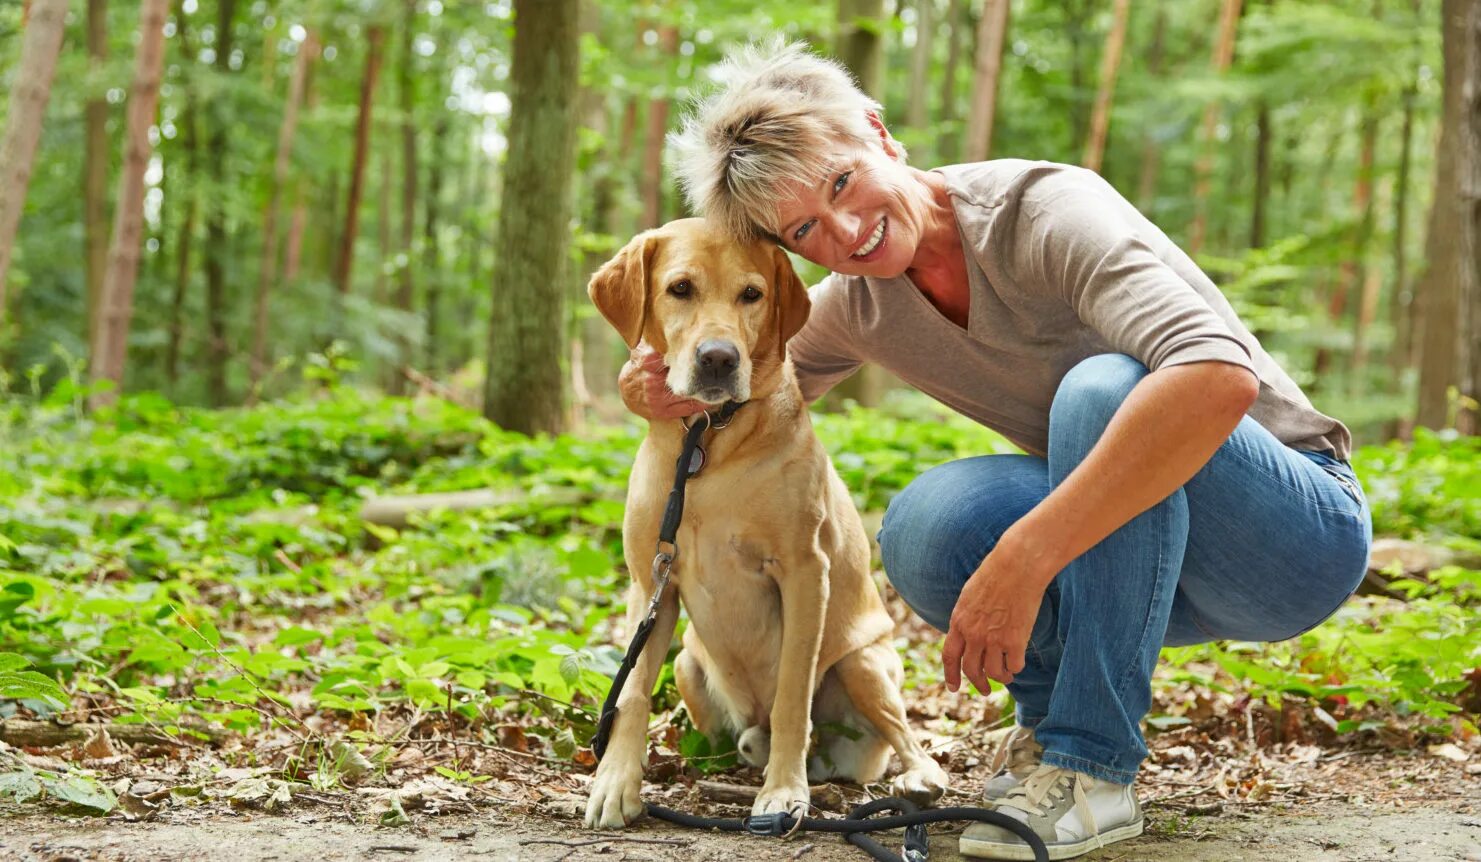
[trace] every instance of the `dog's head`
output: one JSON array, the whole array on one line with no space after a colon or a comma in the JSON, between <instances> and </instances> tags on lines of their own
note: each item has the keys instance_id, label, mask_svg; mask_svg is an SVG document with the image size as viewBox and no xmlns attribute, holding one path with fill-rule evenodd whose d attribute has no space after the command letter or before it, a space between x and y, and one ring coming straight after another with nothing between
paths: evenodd
<instances>
[{"instance_id":1,"label":"dog's head","mask_svg":"<svg viewBox=\"0 0 1481 862\"><path fill-rule=\"evenodd\" d=\"M783 249L765 241L739 242L702 219L683 219L638 235L592 276L588 291L596 307L631 347L644 340L661 352L670 370L667 383L676 394L713 404L750 400L753 370L758 366L783 360L785 342L803 327L810 307L806 291Z\"/></svg>"}]
</instances>

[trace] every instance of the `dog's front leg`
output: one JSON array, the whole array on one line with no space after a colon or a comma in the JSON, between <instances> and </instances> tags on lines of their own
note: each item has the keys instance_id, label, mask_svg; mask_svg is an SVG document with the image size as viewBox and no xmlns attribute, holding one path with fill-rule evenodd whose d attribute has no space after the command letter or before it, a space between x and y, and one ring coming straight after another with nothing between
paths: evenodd
<instances>
[{"instance_id":1,"label":"dog's front leg","mask_svg":"<svg viewBox=\"0 0 1481 862\"><path fill-rule=\"evenodd\" d=\"M785 564L774 574L781 594L782 616L782 637L775 696L771 713L771 746L764 785L753 806L753 814L788 811L799 817L807 811L809 796L806 775L806 753L811 733L811 702L816 683L817 667L828 600L828 558L818 550L797 556L792 565Z\"/></svg>"},{"instance_id":2,"label":"dog's front leg","mask_svg":"<svg viewBox=\"0 0 1481 862\"><path fill-rule=\"evenodd\" d=\"M650 715L652 691L667 654L675 627L679 609L678 590L671 585L661 600L652 634L618 698L618 712L607 749L594 777L585 814L587 828L622 828L643 811L640 794L647 747L647 731ZM629 591L628 631L635 631L651 599L651 584L645 586L634 582Z\"/></svg>"}]
</instances>

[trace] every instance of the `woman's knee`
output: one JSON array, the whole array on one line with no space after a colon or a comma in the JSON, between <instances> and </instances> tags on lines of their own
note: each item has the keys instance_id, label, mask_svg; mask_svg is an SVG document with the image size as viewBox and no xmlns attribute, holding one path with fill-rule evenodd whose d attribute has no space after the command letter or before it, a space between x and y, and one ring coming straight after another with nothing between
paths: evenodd
<instances>
[{"instance_id":1,"label":"woman's knee","mask_svg":"<svg viewBox=\"0 0 1481 862\"><path fill-rule=\"evenodd\" d=\"M1098 440L1114 415L1138 383L1151 372L1141 362L1123 353L1092 355L1074 366L1062 379L1056 390L1050 413L1050 452L1067 444L1087 450Z\"/></svg>"}]
</instances>

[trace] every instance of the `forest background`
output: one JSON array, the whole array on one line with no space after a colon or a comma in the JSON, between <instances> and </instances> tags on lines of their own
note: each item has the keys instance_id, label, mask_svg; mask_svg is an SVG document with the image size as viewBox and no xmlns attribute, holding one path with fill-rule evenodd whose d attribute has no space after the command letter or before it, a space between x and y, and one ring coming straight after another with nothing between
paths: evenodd
<instances>
[{"instance_id":1,"label":"forest background","mask_svg":"<svg viewBox=\"0 0 1481 862\"><path fill-rule=\"evenodd\" d=\"M1364 593L1328 624L1283 645L1230 644L1169 651L1152 718L1156 751L1189 749L1193 761L1165 769L1217 798L1258 806L1292 792L1259 757L1232 767L1228 748L1411 755L1474 777L1481 703L1481 436L1481 38L1481 0L890 0L653 2L388 0L0 0L0 371L0 747L0 800L48 798L109 812L130 795L168 807L230 797L256 804L366 785L393 788L425 773L474 798L552 806L582 787L593 711L620 654L622 486L641 430L615 400L615 378L627 351L585 300L585 278L636 231L688 214L665 163L665 141L728 48L771 33L803 40L850 68L919 167L996 157L1044 159L1092 166L1193 255L1316 406L1352 426L1380 541ZM813 418L867 522L916 474L941 460L1013 449L1003 438L945 412L873 368L835 390ZM955 773L981 768L978 729L1008 714L1004 693L949 695L939 684L939 644L895 599L913 711ZM667 676L657 698L661 772L670 783L734 767L733 748L692 731ZM203 793L135 792L141 770ZM824 273L797 260L809 284Z\"/></svg>"}]
</instances>

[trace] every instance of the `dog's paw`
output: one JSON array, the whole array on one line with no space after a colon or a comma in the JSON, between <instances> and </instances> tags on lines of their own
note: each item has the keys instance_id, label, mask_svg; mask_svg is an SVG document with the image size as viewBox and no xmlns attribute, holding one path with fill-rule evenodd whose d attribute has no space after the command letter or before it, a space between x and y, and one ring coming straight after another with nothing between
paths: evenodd
<instances>
[{"instance_id":1,"label":"dog's paw","mask_svg":"<svg viewBox=\"0 0 1481 862\"><path fill-rule=\"evenodd\" d=\"M943 793L949 784L949 778L944 769L932 760L928 759L895 777L891 783L892 794L904 798L918 805L927 806L935 802Z\"/></svg>"},{"instance_id":2,"label":"dog's paw","mask_svg":"<svg viewBox=\"0 0 1481 862\"><path fill-rule=\"evenodd\" d=\"M773 786L768 783L756 797L752 810L752 816L782 812L786 812L797 818L805 817L809 808L809 791L805 783Z\"/></svg>"},{"instance_id":3,"label":"dog's paw","mask_svg":"<svg viewBox=\"0 0 1481 862\"><path fill-rule=\"evenodd\" d=\"M765 768L769 760L770 750L770 733L766 730L759 726L751 726L741 733L737 741L737 749L740 760L750 766L758 768Z\"/></svg>"},{"instance_id":4,"label":"dog's paw","mask_svg":"<svg viewBox=\"0 0 1481 862\"><path fill-rule=\"evenodd\" d=\"M627 825L644 810L640 797L642 778L642 767L634 765L620 765L609 759L601 764L592 783L584 820L586 827L592 829L619 829Z\"/></svg>"}]
</instances>

